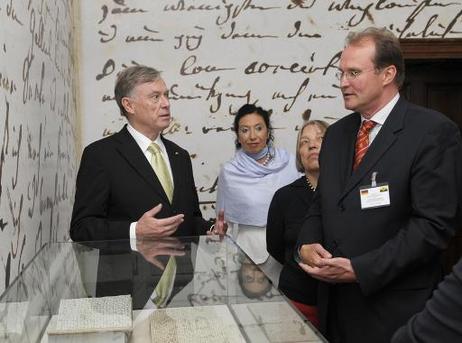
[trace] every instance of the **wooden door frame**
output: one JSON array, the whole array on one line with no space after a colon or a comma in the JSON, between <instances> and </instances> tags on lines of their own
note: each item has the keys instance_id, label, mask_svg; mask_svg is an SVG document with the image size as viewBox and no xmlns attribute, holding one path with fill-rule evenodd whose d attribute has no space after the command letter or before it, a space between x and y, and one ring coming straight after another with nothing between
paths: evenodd
<instances>
[{"instance_id":1,"label":"wooden door frame","mask_svg":"<svg viewBox=\"0 0 462 343\"><path fill-rule=\"evenodd\" d=\"M400 43L403 54L404 60L427 60L458 59L462 59L462 39L452 39L401 39Z\"/></svg>"}]
</instances>

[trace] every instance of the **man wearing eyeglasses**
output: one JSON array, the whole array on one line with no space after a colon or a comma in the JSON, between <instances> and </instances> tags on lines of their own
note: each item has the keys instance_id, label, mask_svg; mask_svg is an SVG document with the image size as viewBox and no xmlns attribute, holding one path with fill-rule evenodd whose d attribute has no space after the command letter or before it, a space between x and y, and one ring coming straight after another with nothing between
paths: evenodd
<instances>
[{"instance_id":1,"label":"man wearing eyeglasses","mask_svg":"<svg viewBox=\"0 0 462 343\"><path fill-rule=\"evenodd\" d=\"M330 342L389 342L392 334L414 314L421 310L441 277L440 253L447 245L461 221L462 203L462 145L460 133L456 125L440 113L411 104L398 95L404 80L404 63L398 39L386 29L369 28L361 32L349 34L341 56L338 76L345 107L354 112L330 126L325 136L320 157L320 177L314 201L299 236L299 248L300 266L312 276L322 281L318 298L322 330Z\"/></svg>"}]
</instances>

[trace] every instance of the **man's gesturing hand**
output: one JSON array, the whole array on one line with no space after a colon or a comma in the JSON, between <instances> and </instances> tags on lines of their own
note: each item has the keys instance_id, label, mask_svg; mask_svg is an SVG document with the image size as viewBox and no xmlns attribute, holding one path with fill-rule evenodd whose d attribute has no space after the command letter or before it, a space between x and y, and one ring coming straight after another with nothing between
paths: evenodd
<instances>
[{"instance_id":1,"label":"man's gesturing hand","mask_svg":"<svg viewBox=\"0 0 462 343\"><path fill-rule=\"evenodd\" d=\"M167 237L171 235L176 231L178 227L184 220L184 215L182 214L160 219L154 218L160 211L162 207L162 204L158 204L158 205L143 214L143 215L138 221L136 225L136 236L138 239L149 238L156 238Z\"/></svg>"}]
</instances>

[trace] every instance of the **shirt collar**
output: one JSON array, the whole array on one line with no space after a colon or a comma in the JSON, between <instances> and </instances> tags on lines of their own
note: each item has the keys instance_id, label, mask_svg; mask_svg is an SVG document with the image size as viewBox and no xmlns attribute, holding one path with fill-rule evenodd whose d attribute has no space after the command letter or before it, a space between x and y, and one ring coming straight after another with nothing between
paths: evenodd
<instances>
[{"instance_id":1,"label":"shirt collar","mask_svg":"<svg viewBox=\"0 0 462 343\"><path fill-rule=\"evenodd\" d=\"M398 92L384 107L374 114L372 118L369 119L382 126L385 122L394 107L398 101L400 96ZM362 116L361 117L361 122L367 119Z\"/></svg>"},{"instance_id":2,"label":"shirt collar","mask_svg":"<svg viewBox=\"0 0 462 343\"><path fill-rule=\"evenodd\" d=\"M138 131L129 123L127 123L127 128L128 132L132 135L136 142L143 152L146 152L148 148L152 141L147 137ZM160 133L155 140L153 142L159 145L160 148L163 153L167 152L166 151L165 147L161 138L161 137Z\"/></svg>"}]
</instances>

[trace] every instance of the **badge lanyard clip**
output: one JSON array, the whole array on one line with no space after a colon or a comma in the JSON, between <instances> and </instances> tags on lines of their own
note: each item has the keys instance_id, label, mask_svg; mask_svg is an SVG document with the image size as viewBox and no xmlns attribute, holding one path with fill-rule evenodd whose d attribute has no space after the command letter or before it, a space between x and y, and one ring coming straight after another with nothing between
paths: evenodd
<instances>
[{"instance_id":1,"label":"badge lanyard clip","mask_svg":"<svg viewBox=\"0 0 462 343\"><path fill-rule=\"evenodd\" d=\"M377 185L376 179L378 172L376 172L376 171L372 173L371 180L371 187L376 187Z\"/></svg>"}]
</instances>

